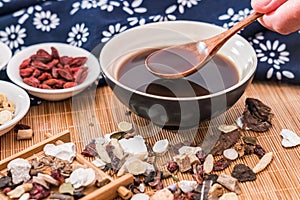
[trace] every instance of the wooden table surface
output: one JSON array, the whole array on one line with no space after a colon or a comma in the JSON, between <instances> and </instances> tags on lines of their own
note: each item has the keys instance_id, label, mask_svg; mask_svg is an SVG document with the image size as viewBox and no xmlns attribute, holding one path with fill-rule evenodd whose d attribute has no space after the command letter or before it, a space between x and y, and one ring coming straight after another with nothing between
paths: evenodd
<instances>
[{"instance_id":1,"label":"wooden table surface","mask_svg":"<svg viewBox=\"0 0 300 200\"><path fill-rule=\"evenodd\" d=\"M187 140L191 140L198 135L208 131L208 127L216 127L222 123L232 124L242 113L245 105L245 98L250 97L259 99L266 104L271 107L275 117L273 119L273 127L268 131L264 133L255 133L247 130L243 135L248 135L257 136L259 144L263 146L267 152L273 151L274 155L274 159L268 168L259 174L256 181L241 184L242 194L238 196L241 199L288 199L300 199L300 146L287 149L281 146L281 137L279 134L282 129L289 129L300 135L300 86L275 83L255 82L250 85L237 103L228 111L221 116L209 121L204 122L194 129L177 132L162 129L133 114L126 115L127 110L115 97L107 86L101 87L97 89L88 90L77 96L60 102L43 102L39 105L31 107L27 115L22 119L20 123L30 125L35 133L33 139L29 140L17 141L15 133L11 131L0 137L0 158L1 160L45 139L45 133L56 134L67 129L71 130L72 136L72 140L76 143L78 153L92 139L117 130L117 123L125 120L133 123L136 131L143 136L153 144L156 140L164 138L169 138L171 142ZM253 167L259 158L247 157L234 162L239 163L243 162ZM178 177L181 179L191 179L190 175L183 174ZM232 169L232 164L229 168L222 172L229 173ZM161 166L164 167L165 160L161 159ZM164 184L168 184L173 181L170 180Z\"/></svg>"}]
</instances>

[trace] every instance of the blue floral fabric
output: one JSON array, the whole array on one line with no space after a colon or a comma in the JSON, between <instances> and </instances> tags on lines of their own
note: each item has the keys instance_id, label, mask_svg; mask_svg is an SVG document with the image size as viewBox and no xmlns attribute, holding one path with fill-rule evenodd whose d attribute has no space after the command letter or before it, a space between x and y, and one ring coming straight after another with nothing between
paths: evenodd
<instances>
[{"instance_id":1,"label":"blue floral fabric","mask_svg":"<svg viewBox=\"0 0 300 200\"><path fill-rule=\"evenodd\" d=\"M190 20L208 22L227 28L229 28L252 12L249 0L139 0L27 0L0 0L0 41L6 44L15 52L32 44L52 41L68 43L75 46L82 47L91 51L99 44L103 44L108 41L115 35L133 27L142 25L153 22L177 20ZM299 65L300 61L300 32L296 32L292 34L285 36L272 32L264 28L256 21L239 33L253 45L259 61L255 79L259 80L284 82L298 84L300 83L300 69ZM5 68L0 73L0 79L7 79ZM103 85L103 80L99 82Z\"/></svg>"}]
</instances>

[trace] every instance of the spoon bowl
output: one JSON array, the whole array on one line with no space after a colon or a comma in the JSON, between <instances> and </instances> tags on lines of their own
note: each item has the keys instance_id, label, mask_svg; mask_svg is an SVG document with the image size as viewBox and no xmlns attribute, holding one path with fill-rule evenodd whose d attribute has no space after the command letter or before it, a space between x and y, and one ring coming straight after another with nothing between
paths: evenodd
<instances>
[{"instance_id":1,"label":"spoon bowl","mask_svg":"<svg viewBox=\"0 0 300 200\"><path fill-rule=\"evenodd\" d=\"M222 46L234 35L239 31L247 26L263 15L262 13L253 12L253 13L229 29L217 35L210 38L194 42L177 45L164 48L155 51L148 56L145 61L145 64L148 70L153 74L159 77L166 79L176 79L188 76L196 72L211 60L217 53Z\"/></svg>"}]
</instances>

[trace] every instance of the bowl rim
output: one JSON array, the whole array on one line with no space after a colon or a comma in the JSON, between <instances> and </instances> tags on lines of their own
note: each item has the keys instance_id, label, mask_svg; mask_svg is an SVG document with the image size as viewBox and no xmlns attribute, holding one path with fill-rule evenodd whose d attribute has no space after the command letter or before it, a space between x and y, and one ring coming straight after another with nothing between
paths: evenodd
<instances>
[{"instance_id":1,"label":"bowl rim","mask_svg":"<svg viewBox=\"0 0 300 200\"><path fill-rule=\"evenodd\" d=\"M12 119L0 126L0 131L4 130L12 126L21 120L27 113L30 107L30 98L28 94L25 90L13 83L6 81L0 80L0 85L5 87L13 89L13 91L19 95L16 96L23 96L22 101L23 99L20 111L17 115L14 115L13 119ZM12 100L10 99L10 101L14 101Z\"/></svg>"},{"instance_id":2,"label":"bowl rim","mask_svg":"<svg viewBox=\"0 0 300 200\"><path fill-rule=\"evenodd\" d=\"M65 43L57 42L46 42L44 43L39 43L31 45L25 48L13 55L7 65L7 74L10 80L21 87L28 91L36 93L49 94L62 94L76 91L81 90L89 86L95 81L96 81L100 74L100 67L99 60L92 53L85 49ZM70 88L58 89L46 89L36 88L26 84L13 75L13 70L14 70L20 66L12 66L12 63L20 56L24 53L30 52L33 48L34 49L41 47L48 48L50 47L53 46L56 48L63 47L67 47L67 46L77 51L84 53L84 55L89 55L88 59L93 59L97 65L97 67L92 67L96 70L91 73L91 77L85 79L85 81L80 84ZM24 60L20 60L20 64ZM31 52L34 53L36 52Z\"/></svg>"},{"instance_id":3,"label":"bowl rim","mask_svg":"<svg viewBox=\"0 0 300 200\"><path fill-rule=\"evenodd\" d=\"M140 26L134 27L123 32L115 36L105 44L101 50L99 58L100 62L100 65L103 75L113 82L117 85L133 93L152 98L171 101L191 101L204 99L216 97L225 94L238 88L244 84L251 79L255 72L257 67L257 59L255 51L249 42L245 38L238 34L236 34L232 37L238 39L244 43L249 47L250 52L253 56L253 60L252 67L250 72L246 74L246 76L241 79L235 84L233 86L229 87L224 90L207 95L188 97L168 97L150 94L133 89L119 82L118 80L111 76L111 74L107 72L106 68L101 67L103 56L102 52L106 50L110 44L110 41L114 41L120 37L125 37L122 35L133 32L137 29L141 29L154 27L159 26L162 24L168 25L181 24L187 24L191 26L196 25L201 25L213 28L221 32L227 30L227 29L217 25L204 22L197 21L183 20L175 20L177 21L172 21L154 22L150 23Z\"/></svg>"},{"instance_id":4,"label":"bowl rim","mask_svg":"<svg viewBox=\"0 0 300 200\"><path fill-rule=\"evenodd\" d=\"M12 57L12 52L10 48L4 43L0 41L0 49L5 51L5 54L9 55L6 57L2 60L1 59L0 66L0 70L7 65L10 60ZM0 53L3 54L3 51Z\"/></svg>"}]
</instances>

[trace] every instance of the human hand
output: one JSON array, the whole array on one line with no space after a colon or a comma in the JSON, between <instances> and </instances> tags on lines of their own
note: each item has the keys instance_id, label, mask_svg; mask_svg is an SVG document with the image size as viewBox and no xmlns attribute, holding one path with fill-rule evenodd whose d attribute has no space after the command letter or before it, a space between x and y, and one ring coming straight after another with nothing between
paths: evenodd
<instances>
[{"instance_id":1,"label":"human hand","mask_svg":"<svg viewBox=\"0 0 300 200\"><path fill-rule=\"evenodd\" d=\"M266 13L259 20L260 23L265 27L269 29L279 33L285 35L289 34L298 30L300 30L300 0L251 0L251 5L255 11L262 13Z\"/></svg>"}]
</instances>

